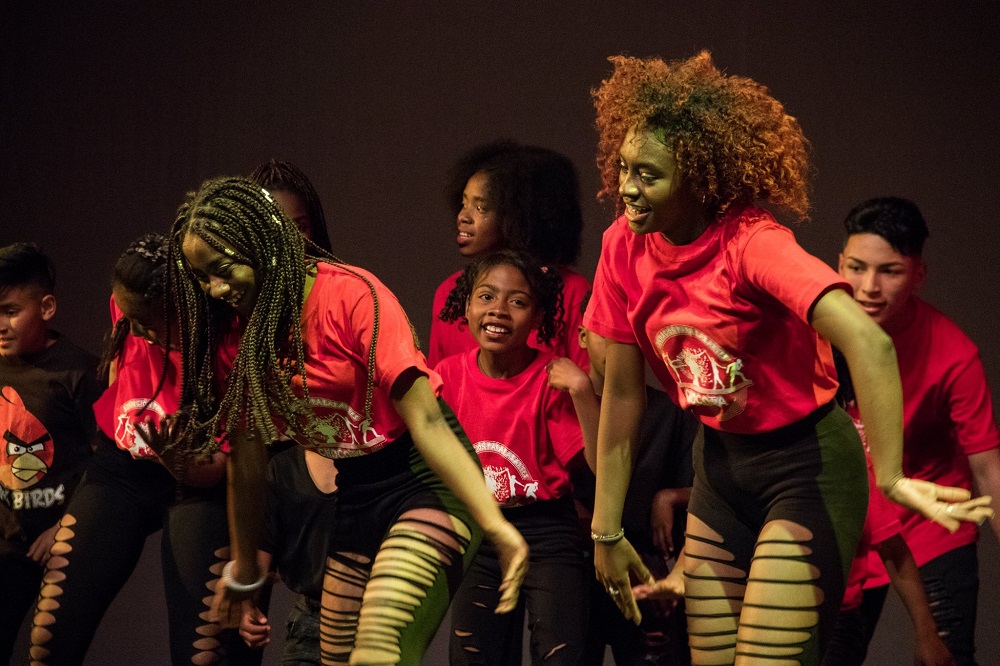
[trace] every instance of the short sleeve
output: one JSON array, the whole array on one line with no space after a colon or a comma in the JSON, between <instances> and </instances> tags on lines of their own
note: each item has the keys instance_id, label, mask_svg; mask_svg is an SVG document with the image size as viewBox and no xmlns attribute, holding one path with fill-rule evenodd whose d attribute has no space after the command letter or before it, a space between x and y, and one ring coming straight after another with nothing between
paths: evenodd
<instances>
[{"instance_id":1,"label":"short sleeve","mask_svg":"<svg viewBox=\"0 0 1000 666\"><path fill-rule=\"evenodd\" d=\"M994 415L992 399L982 363L977 351L973 351L956 370L950 380L948 391L948 403L956 439L966 456L980 453L1000 446L1000 437Z\"/></svg>"},{"instance_id":2,"label":"short sleeve","mask_svg":"<svg viewBox=\"0 0 1000 666\"><path fill-rule=\"evenodd\" d=\"M833 289L841 289L853 294L850 285L826 264L800 247L790 230L776 223L755 225L748 233L748 237L743 247L740 264L744 278L755 288L771 295L797 315L803 321L808 323L812 308L821 296Z\"/></svg>"},{"instance_id":3,"label":"short sleeve","mask_svg":"<svg viewBox=\"0 0 1000 666\"><path fill-rule=\"evenodd\" d=\"M589 330L601 336L618 342L635 344L637 340L628 318L628 296L618 276L623 268L627 271L627 248L617 222L605 231L602 241L602 249L595 276L591 297L582 324Z\"/></svg>"},{"instance_id":4,"label":"short sleeve","mask_svg":"<svg viewBox=\"0 0 1000 666\"><path fill-rule=\"evenodd\" d=\"M564 467L583 449L582 431L571 399L568 393L549 388L554 399L549 402L546 417L546 426L550 441L557 458Z\"/></svg>"}]
</instances>

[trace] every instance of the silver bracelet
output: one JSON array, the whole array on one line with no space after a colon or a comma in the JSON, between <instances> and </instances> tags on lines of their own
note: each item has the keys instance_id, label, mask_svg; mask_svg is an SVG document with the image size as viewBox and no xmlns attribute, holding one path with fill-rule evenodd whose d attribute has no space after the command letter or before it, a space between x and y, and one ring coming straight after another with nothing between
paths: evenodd
<instances>
[{"instance_id":1,"label":"silver bracelet","mask_svg":"<svg viewBox=\"0 0 1000 666\"><path fill-rule=\"evenodd\" d=\"M236 581L232 575L232 567L235 561L229 561L224 566L221 574L221 578L226 588L234 592L241 593L247 593L255 591L261 588L265 583L268 577L268 571L262 571L260 578L253 583L247 584L242 584Z\"/></svg>"},{"instance_id":2,"label":"silver bracelet","mask_svg":"<svg viewBox=\"0 0 1000 666\"><path fill-rule=\"evenodd\" d=\"M623 527L613 534L605 534L607 535L598 534L592 531L591 536L592 540L597 543L610 544L616 543L624 538L624 529Z\"/></svg>"}]
</instances>

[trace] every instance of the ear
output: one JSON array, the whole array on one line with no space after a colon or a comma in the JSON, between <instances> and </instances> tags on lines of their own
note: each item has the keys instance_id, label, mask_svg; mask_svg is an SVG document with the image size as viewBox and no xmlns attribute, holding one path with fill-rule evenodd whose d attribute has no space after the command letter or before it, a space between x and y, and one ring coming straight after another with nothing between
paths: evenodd
<instances>
[{"instance_id":1,"label":"ear","mask_svg":"<svg viewBox=\"0 0 1000 666\"><path fill-rule=\"evenodd\" d=\"M587 330L584 326L580 325L578 328L578 343L581 349L587 349Z\"/></svg>"},{"instance_id":2,"label":"ear","mask_svg":"<svg viewBox=\"0 0 1000 666\"><path fill-rule=\"evenodd\" d=\"M52 319L56 311L56 300L54 294L47 294L41 298L40 304L42 319L47 322Z\"/></svg>"},{"instance_id":3,"label":"ear","mask_svg":"<svg viewBox=\"0 0 1000 666\"><path fill-rule=\"evenodd\" d=\"M927 272L927 267L922 257L914 257L915 261L914 272L914 291L920 290L926 278Z\"/></svg>"},{"instance_id":4,"label":"ear","mask_svg":"<svg viewBox=\"0 0 1000 666\"><path fill-rule=\"evenodd\" d=\"M837 270L840 275L844 277L845 271L845 257L842 251L838 256L838 263Z\"/></svg>"}]
</instances>

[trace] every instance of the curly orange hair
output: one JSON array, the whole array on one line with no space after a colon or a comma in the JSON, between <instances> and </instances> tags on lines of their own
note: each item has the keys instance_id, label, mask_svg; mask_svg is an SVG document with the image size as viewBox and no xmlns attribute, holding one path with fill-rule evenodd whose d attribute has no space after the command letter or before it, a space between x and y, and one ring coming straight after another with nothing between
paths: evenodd
<instances>
[{"instance_id":1,"label":"curly orange hair","mask_svg":"<svg viewBox=\"0 0 1000 666\"><path fill-rule=\"evenodd\" d=\"M592 93L597 113L596 125L600 133L597 162L604 182L599 197L617 202L620 213L623 205L618 194L619 150L630 128L651 130L673 150L677 166L693 193L719 215L732 205L764 201L784 207L799 220L808 218L808 144L799 125L769 93L765 87L748 78L725 75L715 67L707 50L689 59L667 63L662 60L615 56L608 59L615 65L611 77Z\"/></svg>"}]
</instances>

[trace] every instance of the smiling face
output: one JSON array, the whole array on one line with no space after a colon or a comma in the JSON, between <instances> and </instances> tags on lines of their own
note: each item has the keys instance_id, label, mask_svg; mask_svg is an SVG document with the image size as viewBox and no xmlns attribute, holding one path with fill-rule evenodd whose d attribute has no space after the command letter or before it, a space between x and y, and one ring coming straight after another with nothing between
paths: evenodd
<instances>
[{"instance_id":1,"label":"smiling face","mask_svg":"<svg viewBox=\"0 0 1000 666\"><path fill-rule=\"evenodd\" d=\"M922 283L926 273L925 265L920 257L907 256L894 249L884 238L876 234L862 233L849 236L843 251L839 256L838 271L853 286L855 299L872 318L887 331L892 333L906 326L912 313L913 296Z\"/></svg>"},{"instance_id":2,"label":"smiling face","mask_svg":"<svg viewBox=\"0 0 1000 666\"><path fill-rule=\"evenodd\" d=\"M208 296L225 301L246 318L250 317L256 301L257 293L256 271L250 266L240 262L233 256L215 249L200 237L189 232L184 238L182 245L182 252L192 273Z\"/></svg>"},{"instance_id":3,"label":"smiling face","mask_svg":"<svg viewBox=\"0 0 1000 666\"><path fill-rule=\"evenodd\" d=\"M482 272L477 278L466 306L466 314L470 330L483 352L498 356L529 350L527 343L530 334L540 323L541 314L534 301L528 281L518 269L505 263Z\"/></svg>"},{"instance_id":4,"label":"smiling face","mask_svg":"<svg viewBox=\"0 0 1000 666\"><path fill-rule=\"evenodd\" d=\"M478 172L468 180L462 196L462 207L457 216L457 242L461 256L474 258L499 248L501 240L500 233L500 224L489 189L489 175L485 172Z\"/></svg>"},{"instance_id":5,"label":"smiling face","mask_svg":"<svg viewBox=\"0 0 1000 666\"><path fill-rule=\"evenodd\" d=\"M0 293L0 355L13 357L32 354L42 351L49 343L48 321L54 316L56 306L55 297L51 294L46 294L38 287L30 285L11 287Z\"/></svg>"},{"instance_id":6,"label":"smiling face","mask_svg":"<svg viewBox=\"0 0 1000 666\"><path fill-rule=\"evenodd\" d=\"M679 173L672 150L650 130L637 130L633 128L626 136L620 149L619 193L625 205L625 216L632 231L637 234L660 233L672 244L687 244L696 239L707 226L708 218L704 207L697 201Z\"/></svg>"}]
</instances>

